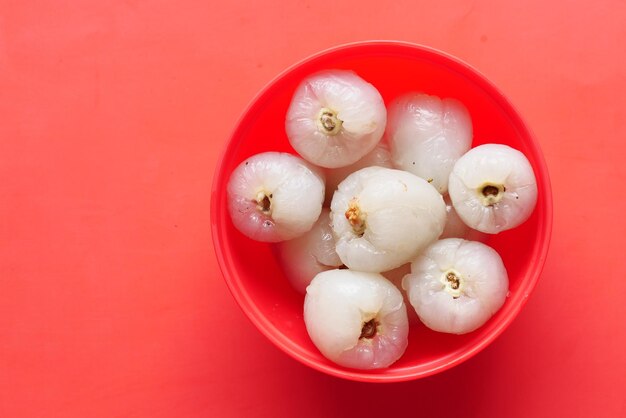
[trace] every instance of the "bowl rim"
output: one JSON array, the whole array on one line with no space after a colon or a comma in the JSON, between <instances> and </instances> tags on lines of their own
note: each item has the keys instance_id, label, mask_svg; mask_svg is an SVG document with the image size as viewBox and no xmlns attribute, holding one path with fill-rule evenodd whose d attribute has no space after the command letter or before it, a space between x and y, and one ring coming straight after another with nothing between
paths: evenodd
<instances>
[{"instance_id":1,"label":"bowl rim","mask_svg":"<svg viewBox=\"0 0 626 418\"><path fill-rule=\"evenodd\" d=\"M212 182L210 212L212 242L220 270L230 292L245 315L265 337L289 356L314 369L336 377L363 382L399 382L413 380L436 374L451 368L473 357L489 345L512 323L526 303L536 285L545 263L550 245L553 220L553 196L547 164L536 137L523 119L520 113L504 95L497 86L478 70L456 57L440 50L427 46L400 40L366 40L337 45L312 54L298 61L281 72L266 84L247 105L240 115L223 148L215 168ZM523 292L522 299L514 305L490 332L483 334L477 342L456 351L443 358L426 363L417 371L411 366L399 369L392 374L379 374L374 371L348 369L341 366L321 364L301 354L297 345L278 332L273 331L277 328L266 319L243 289L233 272L230 257L224 252L220 243L223 232L218 221L224 218L224 208L220 206L219 185L223 184L227 175L222 168L227 156L237 144L233 141L247 116L274 87L277 83L295 70L311 62L330 54L336 54L346 50L365 50L375 47L402 49L435 57L462 70L462 74L482 89L486 90L528 140L528 145L535 157L537 168L541 173L538 179L538 187L544 196L545 214L540 220L539 225L538 238L541 243L531 256L535 261L525 279L521 283L517 293Z\"/></svg>"}]
</instances>

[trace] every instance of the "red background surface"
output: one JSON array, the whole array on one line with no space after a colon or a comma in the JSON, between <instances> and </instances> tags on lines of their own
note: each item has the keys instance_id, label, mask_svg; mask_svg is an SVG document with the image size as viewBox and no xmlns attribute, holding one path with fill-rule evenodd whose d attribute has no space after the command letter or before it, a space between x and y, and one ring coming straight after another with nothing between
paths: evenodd
<instances>
[{"instance_id":1,"label":"red background surface","mask_svg":"<svg viewBox=\"0 0 626 418\"><path fill-rule=\"evenodd\" d=\"M398 1L388 5L371 1L333 3L174 1L0 1L0 417L238 417L345 416L374 414L408 415L626 417L626 282L624 268L626 169L624 163L626 71L626 5L622 0L588 2ZM245 318L227 290L216 263L210 235L210 186L217 159L240 113L256 93L279 72L310 53L345 42L375 38L405 40L439 48L469 62L499 86L524 115L543 148L552 177L555 211L552 247L539 284L518 319L492 345L471 360L442 374L409 383L374 385L339 380L304 367L272 346Z\"/></svg>"}]
</instances>

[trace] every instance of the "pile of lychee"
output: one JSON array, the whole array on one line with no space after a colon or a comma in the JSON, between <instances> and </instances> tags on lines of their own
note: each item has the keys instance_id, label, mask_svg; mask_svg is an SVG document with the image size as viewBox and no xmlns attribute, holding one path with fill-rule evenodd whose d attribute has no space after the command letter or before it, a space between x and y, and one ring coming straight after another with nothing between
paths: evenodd
<instances>
[{"instance_id":1,"label":"pile of lychee","mask_svg":"<svg viewBox=\"0 0 626 418\"><path fill-rule=\"evenodd\" d=\"M516 227L529 218L537 201L537 188L532 166L522 153L508 146L494 143L471 148L473 133L470 111L455 98L441 98L421 92L409 92L391 101L387 107L377 89L352 71L328 70L308 76L297 88L286 115L286 134L297 155L269 151L249 157L234 170L228 184L229 213L236 228L251 239L275 243L275 252L285 274L294 288L304 294L304 319L310 338L324 356L342 366L359 369L386 368L402 356L408 344L409 322L405 299L424 325L436 332L466 334L483 325L504 303L508 292L508 274L497 251L477 240L467 240L469 235L494 234Z\"/></svg>"}]
</instances>

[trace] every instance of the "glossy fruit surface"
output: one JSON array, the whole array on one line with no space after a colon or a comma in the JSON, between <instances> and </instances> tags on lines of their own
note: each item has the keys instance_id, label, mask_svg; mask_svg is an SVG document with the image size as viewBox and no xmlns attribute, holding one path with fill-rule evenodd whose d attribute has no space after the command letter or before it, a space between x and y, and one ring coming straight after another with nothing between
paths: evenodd
<instances>
[{"instance_id":1,"label":"glossy fruit surface","mask_svg":"<svg viewBox=\"0 0 626 418\"><path fill-rule=\"evenodd\" d=\"M321 167L332 168L342 167L356 162L372 150L380 140L384 132L386 124L386 109L382 98L376 88L352 71L332 69L314 74L304 79L296 91L286 115L285 130L292 146L306 160Z\"/></svg>"},{"instance_id":2,"label":"glossy fruit surface","mask_svg":"<svg viewBox=\"0 0 626 418\"><path fill-rule=\"evenodd\" d=\"M377 273L394 269L414 259L422 249L438 239L444 228L446 220L446 208L443 198L435 188L425 180L411 173L399 170L380 167L367 167L352 174L339 184L331 203L331 225L336 241L336 251L343 263L350 269Z\"/></svg>"},{"instance_id":3,"label":"glossy fruit surface","mask_svg":"<svg viewBox=\"0 0 626 418\"><path fill-rule=\"evenodd\" d=\"M280 242L298 237L310 230L317 221L321 212L324 195L324 176L303 160L288 153L266 152L251 156L239 165L232 174L228 183L229 209L233 223L244 235L261 242Z\"/></svg>"},{"instance_id":4,"label":"glossy fruit surface","mask_svg":"<svg viewBox=\"0 0 626 418\"><path fill-rule=\"evenodd\" d=\"M501 259L497 252L488 246L476 241L469 241L458 238L450 238L438 241L430 246L411 263L411 273L404 277L402 285L407 294L411 304L422 322L432 330L455 334L464 334L475 330L484 324L504 303L508 290L508 276Z\"/></svg>"},{"instance_id":5,"label":"glossy fruit surface","mask_svg":"<svg viewBox=\"0 0 626 418\"><path fill-rule=\"evenodd\" d=\"M320 351L329 359L340 365L356 369L378 369L387 367L401 357L407 346L408 324L407 311L402 294L396 286L379 274L360 272L344 269L337 269L319 273L307 288L304 306L304 320L310 337Z\"/></svg>"}]
</instances>

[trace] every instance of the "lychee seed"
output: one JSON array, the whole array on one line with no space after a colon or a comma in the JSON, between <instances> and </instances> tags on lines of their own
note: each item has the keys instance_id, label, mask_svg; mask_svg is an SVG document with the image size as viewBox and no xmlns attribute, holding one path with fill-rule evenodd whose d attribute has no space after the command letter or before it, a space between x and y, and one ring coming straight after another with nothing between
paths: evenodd
<instances>
[{"instance_id":1,"label":"lychee seed","mask_svg":"<svg viewBox=\"0 0 626 418\"><path fill-rule=\"evenodd\" d=\"M483 206L492 206L500 202L504 196L504 193L507 189L501 184L486 183L481 187L479 187L478 192L480 196Z\"/></svg>"},{"instance_id":2,"label":"lychee seed","mask_svg":"<svg viewBox=\"0 0 626 418\"><path fill-rule=\"evenodd\" d=\"M363 324L361 332L359 339L370 339L374 337L377 333L378 324L376 320L375 319L371 319Z\"/></svg>"},{"instance_id":3,"label":"lychee seed","mask_svg":"<svg viewBox=\"0 0 626 418\"><path fill-rule=\"evenodd\" d=\"M482 192L483 196L487 197L490 196L497 196L498 192L499 194L499 190L497 187L490 185L486 185L488 186L483 187Z\"/></svg>"},{"instance_id":4,"label":"lychee seed","mask_svg":"<svg viewBox=\"0 0 626 418\"><path fill-rule=\"evenodd\" d=\"M334 135L338 133L342 125L342 121L338 118L336 114L333 110L326 108L322 108L320 112L319 119L319 123L320 129L324 134L329 135Z\"/></svg>"},{"instance_id":5,"label":"lychee seed","mask_svg":"<svg viewBox=\"0 0 626 418\"><path fill-rule=\"evenodd\" d=\"M460 286L460 281L456 276L454 273L450 272L445 276L449 284L450 282L450 287L455 290L459 288Z\"/></svg>"},{"instance_id":6,"label":"lychee seed","mask_svg":"<svg viewBox=\"0 0 626 418\"><path fill-rule=\"evenodd\" d=\"M459 298L463 293L463 280L461 274L451 268L450 270L445 271L441 279L441 282L443 285L444 290L448 293L455 299Z\"/></svg>"},{"instance_id":7,"label":"lychee seed","mask_svg":"<svg viewBox=\"0 0 626 418\"><path fill-rule=\"evenodd\" d=\"M345 216L351 225L355 233L360 237L364 234L365 228L365 216L361 211L356 201L352 200L350 203L348 208L345 213Z\"/></svg>"},{"instance_id":8,"label":"lychee seed","mask_svg":"<svg viewBox=\"0 0 626 418\"><path fill-rule=\"evenodd\" d=\"M257 209L261 212L266 215L270 215L271 213L271 209L272 201L271 203L272 194L267 195L263 192L259 192L257 195L256 200L253 201L257 204Z\"/></svg>"}]
</instances>

